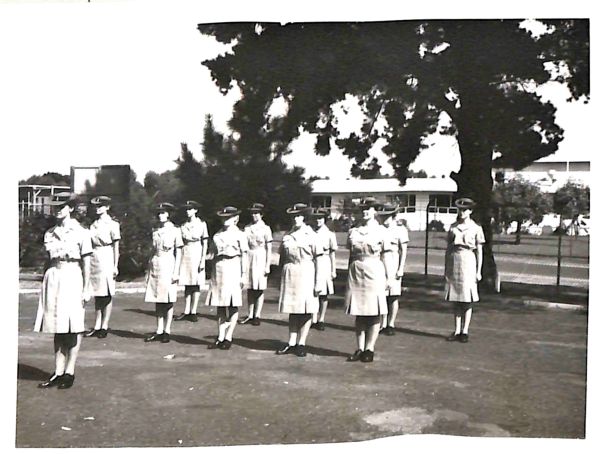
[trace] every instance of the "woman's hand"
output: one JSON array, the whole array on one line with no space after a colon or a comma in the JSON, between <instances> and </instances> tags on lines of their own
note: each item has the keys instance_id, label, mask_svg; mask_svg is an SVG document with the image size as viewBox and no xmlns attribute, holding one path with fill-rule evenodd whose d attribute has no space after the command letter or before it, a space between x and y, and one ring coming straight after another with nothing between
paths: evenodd
<instances>
[{"instance_id":1,"label":"woman's hand","mask_svg":"<svg viewBox=\"0 0 600 454\"><path fill-rule=\"evenodd\" d=\"M177 283L179 280L179 275L176 273L175 272L172 276L171 281L172 279L172 283Z\"/></svg>"},{"instance_id":2,"label":"woman's hand","mask_svg":"<svg viewBox=\"0 0 600 454\"><path fill-rule=\"evenodd\" d=\"M83 292L82 297L84 305L91 300L91 292L89 288L87 288L83 290Z\"/></svg>"},{"instance_id":3,"label":"woman's hand","mask_svg":"<svg viewBox=\"0 0 600 454\"><path fill-rule=\"evenodd\" d=\"M479 282L482 280L482 276L481 271L478 271L476 275L476 279L478 283Z\"/></svg>"},{"instance_id":4,"label":"woman's hand","mask_svg":"<svg viewBox=\"0 0 600 454\"><path fill-rule=\"evenodd\" d=\"M119 272L119 270L117 266L115 266L113 272L113 278L116 278L118 276Z\"/></svg>"},{"instance_id":5,"label":"woman's hand","mask_svg":"<svg viewBox=\"0 0 600 454\"><path fill-rule=\"evenodd\" d=\"M400 270L398 271L397 271L396 275L396 279L398 280L402 278L404 274L404 272Z\"/></svg>"}]
</instances>

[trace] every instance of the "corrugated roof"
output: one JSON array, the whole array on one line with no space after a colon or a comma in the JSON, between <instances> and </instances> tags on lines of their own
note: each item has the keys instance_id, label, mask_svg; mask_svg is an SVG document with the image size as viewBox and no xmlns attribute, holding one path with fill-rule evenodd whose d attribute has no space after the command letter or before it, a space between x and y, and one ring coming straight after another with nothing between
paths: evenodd
<instances>
[{"instance_id":1,"label":"corrugated roof","mask_svg":"<svg viewBox=\"0 0 600 454\"><path fill-rule=\"evenodd\" d=\"M355 193L377 193L400 192L447 192L452 193L457 191L457 186L455 181L449 178L408 178L405 185L401 186L398 180L393 178L387 178L385 179L358 179L336 180L316 180L312 182L312 190L313 194Z\"/></svg>"}]
</instances>

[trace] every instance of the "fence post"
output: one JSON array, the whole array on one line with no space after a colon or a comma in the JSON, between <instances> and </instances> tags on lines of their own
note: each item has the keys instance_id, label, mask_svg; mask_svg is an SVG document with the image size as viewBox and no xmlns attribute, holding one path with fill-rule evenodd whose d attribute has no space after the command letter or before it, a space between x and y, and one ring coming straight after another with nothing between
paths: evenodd
<instances>
[{"instance_id":1,"label":"fence post","mask_svg":"<svg viewBox=\"0 0 600 454\"><path fill-rule=\"evenodd\" d=\"M559 235L558 240L558 244L557 267L557 279L556 283L557 291L559 291L560 285L561 264L562 244L562 236L563 232L562 223L562 213L559 217L559 226L558 231Z\"/></svg>"},{"instance_id":2,"label":"fence post","mask_svg":"<svg viewBox=\"0 0 600 454\"><path fill-rule=\"evenodd\" d=\"M424 272L426 277L428 276L428 249L429 227L429 210L431 202L432 201L429 201L426 208L426 227L425 234L426 232L425 239L425 262L424 266L425 268Z\"/></svg>"}]
</instances>

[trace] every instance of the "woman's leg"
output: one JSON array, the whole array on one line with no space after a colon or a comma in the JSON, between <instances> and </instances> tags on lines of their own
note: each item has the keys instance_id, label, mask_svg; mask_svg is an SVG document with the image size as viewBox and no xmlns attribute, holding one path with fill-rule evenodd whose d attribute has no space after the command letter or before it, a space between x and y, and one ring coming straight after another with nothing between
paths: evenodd
<instances>
[{"instance_id":1,"label":"woman's leg","mask_svg":"<svg viewBox=\"0 0 600 454\"><path fill-rule=\"evenodd\" d=\"M228 324L225 334L225 340L232 341L233 334L238 320L239 312L238 307L229 307L229 311Z\"/></svg>"},{"instance_id":2,"label":"woman's leg","mask_svg":"<svg viewBox=\"0 0 600 454\"><path fill-rule=\"evenodd\" d=\"M64 374L66 366L67 358L67 351L64 347L65 341L64 334L55 334L54 337L55 364L55 375L60 376Z\"/></svg>"},{"instance_id":3,"label":"woman's leg","mask_svg":"<svg viewBox=\"0 0 600 454\"><path fill-rule=\"evenodd\" d=\"M164 323L165 319L163 309L162 310L163 303L156 303L155 306L155 310L157 321L157 325L156 334L160 334L159 335L164 333Z\"/></svg>"},{"instance_id":4,"label":"woman's leg","mask_svg":"<svg viewBox=\"0 0 600 454\"><path fill-rule=\"evenodd\" d=\"M317 322L320 323L324 323L324 320L326 312L328 305L328 300L327 295L323 295L319 296L319 307L318 318Z\"/></svg>"},{"instance_id":5,"label":"woman's leg","mask_svg":"<svg viewBox=\"0 0 600 454\"><path fill-rule=\"evenodd\" d=\"M379 315L364 317L366 338L365 339L365 350L375 351L375 342L377 342L377 336L379 336L379 327L380 319Z\"/></svg>"},{"instance_id":6,"label":"woman's leg","mask_svg":"<svg viewBox=\"0 0 600 454\"><path fill-rule=\"evenodd\" d=\"M256 303L254 315L254 318L260 319L264 302L264 290L257 290L256 293Z\"/></svg>"},{"instance_id":7,"label":"woman's leg","mask_svg":"<svg viewBox=\"0 0 600 454\"><path fill-rule=\"evenodd\" d=\"M112 312L112 296L107 296L106 298L106 302L102 310L102 320L101 329L106 330L108 330L109 326L109 324Z\"/></svg>"},{"instance_id":8,"label":"woman's leg","mask_svg":"<svg viewBox=\"0 0 600 454\"><path fill-rule=\"evenodd\" d=\"M174 303L169 303L167 304L163 304L163 316L165 321L164 322L164 331L166 334L170 334L171 329L171 325L173 320Z\"/></svg>"},{"instance_id":9,"label":"woman's leg","mask_svg":"<svg viewBox=\"0 0 600 454\"><path fill-rule=\"evenodd\" d=\"M226 332L229 324L227 318L227 308L219 306L217 309L218 336L218 341L221 342L225 339Z\"/></svg>"},{"instance_id":10,"label":"woman's leg","mask_svg":"<svg viewBox=\"0 0 600 454\"><path fill-rule=\"evenodd\" d=\"M454 304L455 326L455 330L454 335L457 336L461 334L462 330L462 317L464 312L462 307L460 303L456 302Z\"/></svg>"},{"instance_id":11,"label":"woman's leg","mask_svg":"<svg viewBox=\"0 0 600 454\"><path fill-rule=\"evenodd\" d=\"M246 317L239 323L244 324L250 321L254 318L255 305L256 295L256 290L252 289L248 289L247 291L248 313Z\"/></svg>"},{"instance_id":12,"label":"woman's leg","mask_svg":"<svg viewBox=\"0 0 600 454\"><path fill-rule=\"evenodd\" d=\"M355 331L357 343L357 349L364 352L365 348L366 330L365 317L361 316L356 316L355 321Z\"/></svg>"},{"instance_id":13,"label":"woman's leg","mask_svg":"<svg viewBox=\"0 0 600 454\"><path fill-rule=\"evenodd\" d=\"M296 314L298 322L299 338L297 343L302 346L306 344L306 340L309 332L312 320L312 314Z\"/></svg>"},{"instance_id":14,"label":"woman's leg","mask_svg":"<svg viewBox=\"0 0 600 454\"><path fill-rule=\"evenodd\" d=\"M399 305L399 296L388 297L388 315L383 318L387 318L387 326L392 329L395 328L395 321L397 316Z\"/></svg>"},{"instance_id":15,"label":"woman's leg","mask_svg":"<svg viewBox=\"0 0 600 454\"><path fill-rule=\"evenodd\" d=\"M186 285L184 290L185 294L185 300L184 315L189 315L191 312L191 307L194 290L193 286L188 286Z\"/></svg>"},{"instance_id":16,"label":"woman's leg","mask_svg":"<svg viewBox=\"0 0 600 454\"><path fill-rule=\"evenodd\" d=\"M103 304L102 297L95 297L94 299L95 313L95 318L94 331L98 331L103 328L102 327L102 323L103 313L102 314Z\"/></svg>"},{"instance_id":17,"label":"woman's leg","mask_svg":"<svg viewBox=\"0 0 600 454\"><path fill-rule=\"evenodd\" d=\"M472 313L472 305L468 302L465 306L463 314L463 323L462 334L468 335L469 327L471 321Z\"/></svg>"},{"instance_id":18,"label":"woman's leg","mask_svg":"<svg viewBox=\"0 0 600 454\"><path fill-rule=\"evenodd\" d=\"M298 341L298 335L300 328L300 326L298 314L289 314L289 337L288 346L295 346Z\"/></svg>"},{"instance_id":19,"label":"woman's leg","mask_svg":"<svg viewBox=\"0 0 600 454\"><path fill-rule=\"evenodd\" d=\"M191 314L195 315L196 314L197 314L198 307L200 296L200 288L195 286L194 289L192 296L192 301ZM187 306L187 301L186 304Z\"/></svg>"},{"instance_id":20,"label":"woman's leg","mask_svg":"<svg viewBox=\"0 0 600 454\"><path fill-rule=\"evenodd\" d=\"M74 375L76 361L81 344L82 334L65 334L64 345L66 356L65 373L67 374Z\"/></svg>"}]
</instances>

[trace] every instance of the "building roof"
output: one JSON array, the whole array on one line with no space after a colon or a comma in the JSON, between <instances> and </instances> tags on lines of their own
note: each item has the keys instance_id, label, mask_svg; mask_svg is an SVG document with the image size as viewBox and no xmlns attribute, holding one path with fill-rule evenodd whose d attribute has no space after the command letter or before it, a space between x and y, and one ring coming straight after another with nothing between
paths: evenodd
<instances>
[{"instance_id":1,"label":"building roof","mask_svg":"<svg viewBox=\"0 0 600 454\"><path fill-rule=\"evenodd\" d=\"M312 190L313 194L333 194L346 193L351 194L355 193L363 194L367 193L371 194L378 193L401 192L429 192L436 193L445 192L452 193L457 191L457 186L455 181L449 178L408 178L405 185L401 186L398 180L393 178L384 178L382 179L358 179L336 180L314 180L312 183Z\"/></svg>"}]
</instances>

